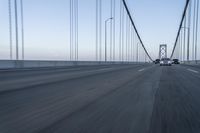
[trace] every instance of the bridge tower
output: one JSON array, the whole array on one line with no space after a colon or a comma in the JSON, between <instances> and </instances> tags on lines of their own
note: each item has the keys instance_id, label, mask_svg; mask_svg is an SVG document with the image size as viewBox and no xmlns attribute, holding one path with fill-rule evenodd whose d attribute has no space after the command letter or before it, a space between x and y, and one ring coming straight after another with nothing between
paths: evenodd
<instances>
[{"instance_id":1,"label":"bridge tower","mask_svg":"<svg viewBox=\"0 0 200 133\"><path fill-rule=\"evenodd\" d=\"M159 50L159 57L160 59L165 58L167 58L167 45L165 44L161 44Z\"/></svg>"}]
</instances>

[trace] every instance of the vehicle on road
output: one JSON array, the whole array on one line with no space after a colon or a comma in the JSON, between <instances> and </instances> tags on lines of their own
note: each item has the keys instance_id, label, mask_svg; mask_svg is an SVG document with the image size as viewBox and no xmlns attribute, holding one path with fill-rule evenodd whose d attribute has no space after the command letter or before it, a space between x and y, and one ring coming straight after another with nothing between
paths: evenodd
<instances>
[{"instance_id":1,"label":"vehicle on road","mask_svg":"<svg viewBox=\"0 0 200 133\"><path fill-rule=\"evenodd\" d=\"M156 59L154 62L155 64L159 64L160 63L160 59Z\"/></svg>"},{"instance_id":2,"label":"vehicle on road","mask_svg":"<svg viewBox=\"0 0 200 133\"><path fill-rule=\"evenodd\" d=\"M171 66L172 65L172 61L168 58L162 58L160 62L160 66Z\"/></svg>"},{"instance_id":3,"label":"vehicle on road","mask_svg":"<svg viewBox=\"0 0 200 133\"><path fill-rule=\"evenodd\" d=\"M173 59L173 62L171 63L176 64L180 64L179 59Z\"/></svg>"}]
</instances>

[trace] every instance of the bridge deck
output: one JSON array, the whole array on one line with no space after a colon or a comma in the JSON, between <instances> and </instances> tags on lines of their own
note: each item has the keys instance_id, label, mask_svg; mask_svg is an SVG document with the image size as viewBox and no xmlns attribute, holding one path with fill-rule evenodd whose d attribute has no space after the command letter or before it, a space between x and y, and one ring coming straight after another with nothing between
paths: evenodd
<instances>
[{"instance_id":1,"label":"bridge deck","mask_svg":"<svg viewBox=\"0 0 200 133\"><path fill-rule=\"evenodd\" d=\"M195 133L200 132L200 72L200 67L184 66L180 65L169 67L162 67L155 65L112 65L108 66L96 66L74 67L57 69L10 71L0 71L0 132L5 133L30 133L34 132L49 133L58 133L62 132L69 133L159 133Z\"/></svg>"}]
</instances>

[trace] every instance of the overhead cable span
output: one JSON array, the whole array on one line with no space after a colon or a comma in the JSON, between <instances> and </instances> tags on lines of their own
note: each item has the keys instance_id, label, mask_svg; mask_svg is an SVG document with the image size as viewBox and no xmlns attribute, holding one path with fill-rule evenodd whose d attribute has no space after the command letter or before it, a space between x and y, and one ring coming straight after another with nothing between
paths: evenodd
<instances>
[{"instance_id":1,"label":"overhead cable span","mask_svg":"<svg viewBox=\"0 0 200 133\"><path fill-rule=\"evenodd\" d=\"M184 20L185 17L187 12L187 9L189 5L190 0L186 0L186 2L185 7L183 12L181 21L179 27L176 39L174 45L170 58L172 58L174 54L175 50L178 40L181 30Z\"/></svg>"},{"instance_id":2,"label":"overhead cable span","mask_svg":"<svg viewBox=\"0 0 200 133\"><path fill-rule=\"evenodd\" d=\"M137 36L138 36L140 42L145 52L150 60L153 61L153 60L146 49L142 40L139 34L134 22L131 15L126 2L125 0L122 0L125 8L126 10L132 25L135 31Z\"/></svg>"}]
</instances>

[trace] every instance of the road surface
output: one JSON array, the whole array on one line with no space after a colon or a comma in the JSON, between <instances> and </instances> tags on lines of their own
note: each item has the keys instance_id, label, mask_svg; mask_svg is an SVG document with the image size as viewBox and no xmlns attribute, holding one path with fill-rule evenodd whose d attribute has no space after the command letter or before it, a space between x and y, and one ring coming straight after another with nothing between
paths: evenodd
<instances>
[{"instance_id":1,"label":"road surface","mask_svg":"<svg viewBox=\"0 0 200 133\"><path fill-rule=\"evenodd\" d=\"M200 133L200 67L196 67L179 65L168 67L161 67L157 65L111 65L109 66L83 66L53 69L49 68L42 69L8 70L0 70L0 133Z\"/></svg>"}]
</instances>

